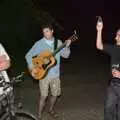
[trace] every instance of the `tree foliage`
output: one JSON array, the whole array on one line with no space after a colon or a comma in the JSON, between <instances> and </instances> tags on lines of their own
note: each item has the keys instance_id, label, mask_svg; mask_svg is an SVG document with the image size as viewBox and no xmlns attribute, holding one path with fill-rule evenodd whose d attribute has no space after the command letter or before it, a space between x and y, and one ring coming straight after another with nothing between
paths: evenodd
<instances>
[{"instance_id":1,"label":"tree foliage","mask_svg":"<svg viewBox=\"0 0 120 120\"><path fill-rule=\"evenodd\" d=\"M39 34L39 30L41 25L45 23L53 23L55 22L54 18L49 14L51 13L41 11L37 9L33 1L31 0L1 0L0 3L0 36L1 42L4 42L7 46L11 46L10 42L11 43L12 41L12 45L26 45Z\"/></svg>"}]
</instances>

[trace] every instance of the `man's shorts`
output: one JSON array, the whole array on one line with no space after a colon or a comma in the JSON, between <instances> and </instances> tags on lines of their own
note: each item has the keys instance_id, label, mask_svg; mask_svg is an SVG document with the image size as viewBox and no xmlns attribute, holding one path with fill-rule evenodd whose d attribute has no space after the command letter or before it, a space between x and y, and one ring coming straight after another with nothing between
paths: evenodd
<instances>
[{"instance_id":1,"label":"man's shorts","mask_svg":"<svg viewBox=\"0 0 120 120\"><path fill-rule=\"evenodd\" d=\"M55 96L59 96L61 92L60 82L60 78L58 77L54 78L45 78L39 81L39 85L40 91L41 96L46 97L47 97L49 92L49 87L50 89L51 95Z\"/></svg>"}]
</instances>

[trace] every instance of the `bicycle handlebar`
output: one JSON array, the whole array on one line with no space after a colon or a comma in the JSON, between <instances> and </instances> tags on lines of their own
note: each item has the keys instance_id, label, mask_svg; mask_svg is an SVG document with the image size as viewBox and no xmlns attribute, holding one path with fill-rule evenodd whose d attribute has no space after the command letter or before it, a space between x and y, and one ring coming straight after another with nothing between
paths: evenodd
<instances>
[{"instance_id":1,"label":"bicycle handlebar","mask_svg":"<svg viewBox=\"0 0 120 120\"><path fill-rule=\"evenodd\" d=\"M12 80L20 79L22 76L23 78L23 76L25 72L22 72L21 74L17 76L12 78Z\"/></svg>"},{"instance_id":2,"label":"bicycle handlebar","mask_svg":"<svg viewBox=\"0 0 120 120\"><path fill-rule=\"evenodd\" d=\"M10 82L8 82L8 84L12 84L22 82L23 80L19 78L22 78L25 72L21 72L21 74L12 78Z\"/></svg>"}]
</instances>

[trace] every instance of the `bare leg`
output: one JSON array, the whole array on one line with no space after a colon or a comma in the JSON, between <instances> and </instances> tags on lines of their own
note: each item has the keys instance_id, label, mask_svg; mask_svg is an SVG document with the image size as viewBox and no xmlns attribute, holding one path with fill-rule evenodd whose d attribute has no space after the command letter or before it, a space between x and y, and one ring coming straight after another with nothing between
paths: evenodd
<instances>
[{"instance_id":1,"label":"bare leg","mask_svg":"<svg viewBox=\"0 0 120 120\"><path fill-rule=\"evenodd\" d=\"M50 100L50 106L49 111L52 111L54 108L57 98L56 96L52 96Z\"/></svg>"},{"instance_id":2,"label":"bare leg","mask_svg":"<svg viewBox=\"0 0 120 120\"><path fill-rule=\"evenodd\" d=\"M54 108L57 98L57 96L52 96L50 100L50 105L49 112L54 118L59 117L57 113L56 114Z\"/></svg>"},{"instance_id":3,"label":"bare leg","mask_svg":"<svg viewBox=\"0 0 120 120\"><path fill-rule=\"evenodd\" d=\"M45 105L46 99L46 97L41 96L39 103L39 112L38 110L39 114L38 112L38 117L41 118L43 110Z\"/></svg>"}]
</instances>

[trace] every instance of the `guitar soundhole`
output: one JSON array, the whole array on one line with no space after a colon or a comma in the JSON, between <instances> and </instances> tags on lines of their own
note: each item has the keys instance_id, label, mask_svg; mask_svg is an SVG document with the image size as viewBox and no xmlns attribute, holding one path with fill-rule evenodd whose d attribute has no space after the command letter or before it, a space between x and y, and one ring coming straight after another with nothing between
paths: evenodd
<instances>
[{"instance_id":1,"label":"guitar soundhole","mask_svg":"<svg viewBox=\"0 0 120 120\"><path fill-rule=\"evenodd\" d=\"M47 65L45 64L42 65L43 69L46 69Z\"/></svg>"},{"instance_id":2,"label":"guitar soundhole","mask_svg":"<svg viewBox=\"0 0 120 120\"><path fill-rule=\"evenodd\" d=\"M45 70L47 67L51 62L50 62L46 64L43 64L42 66Z\"/></svg>"}]
</instances>

